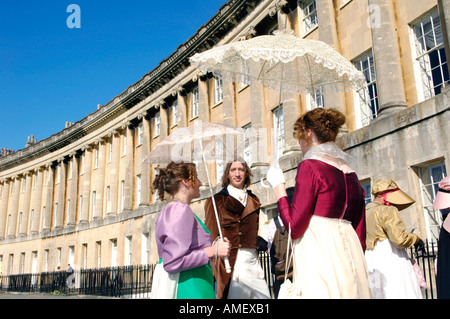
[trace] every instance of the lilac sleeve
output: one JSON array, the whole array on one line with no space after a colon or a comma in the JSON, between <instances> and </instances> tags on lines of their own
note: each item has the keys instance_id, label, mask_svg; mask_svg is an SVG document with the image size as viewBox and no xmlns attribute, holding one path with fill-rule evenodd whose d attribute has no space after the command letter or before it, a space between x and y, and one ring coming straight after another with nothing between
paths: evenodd
<instances>
[{"instance_id":1,"label":"lilac sleeve","mask_svg":"<svg viewBox=\"0 0 450 319\"><path fill-rule=\"evenodd\" d=\"M160 256L163 260L164 269L170 273L175 273L190 269L196 268L207 264L209 260L204 249L211 244L206 241L202 240L198 234L198 223L193 213L187 205L172 205L159 216L156 231L157 241L160 241Z\"/></svg>"}]
</instances>

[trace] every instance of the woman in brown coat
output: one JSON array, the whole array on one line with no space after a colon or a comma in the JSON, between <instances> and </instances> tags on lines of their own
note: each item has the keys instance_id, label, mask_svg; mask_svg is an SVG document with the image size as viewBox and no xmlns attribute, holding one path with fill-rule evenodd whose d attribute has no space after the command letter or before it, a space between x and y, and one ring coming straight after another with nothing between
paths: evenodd
<instances>
[{"instance_id":1,"label":"woman in brown coat","mask_svg":"<svg viewBox=\"0 0 450 319\"><path fill-rule=\"evenodd\" d=\"M231 250L229 259L232 270L231 274L226 272L223 259L217 259L213 267L214 276L217 283L217 299L253 299L270 298L268 287L264 278L264 274L258 260L257 243L260 202L257 196L245 188L250 185L251 170L244 161L234 161L226 166L222 182L223 189L214 196L223 236L231 242ZM212 200L210 197L205 204L205 224L210 231L213 239L217 237L219 233Z\"/></svg>"}]
</instances>

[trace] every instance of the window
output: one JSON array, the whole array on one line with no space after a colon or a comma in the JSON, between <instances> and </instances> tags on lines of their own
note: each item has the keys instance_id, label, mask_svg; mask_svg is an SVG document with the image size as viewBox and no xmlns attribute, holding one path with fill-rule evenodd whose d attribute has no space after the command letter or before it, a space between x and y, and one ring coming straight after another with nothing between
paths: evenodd
<instances>
[{"instance_id":1,"label":"window","mask_svg":"<svg viewBox=\"0 0 450 319\"><path fill-rule=\"evenodd\" d=\"M432 207L437 192L439 187L439 183L446 175L446 168L444 162L438 162L433 164L422 166L417 168L421 189L421 194L424 213L427 231L427 238L430 239L437 240L439 236L440 227L442 223L441 212L438 210L433 210Z\"/></svg>"},{"instance_id":2,"label":"window","mask_svg":"<svg viewBox=\"0 0 450 319\"><path fill-rule=\"evenodd\" d=\"M56 168L57 172L56 175L57 173L57 178L56 183L60 183L61 181L61 166L63 164L58 165Z\"/></svg>"},{"instance_id":3,"label":"window","mask_svg":"<svg viewBox=\"0 0 450 319\"><path fill-rule=\"evenodd\" d=\"M73 266L75 261L75 246L69 246L69 257L68 264L69 264Z\"/></svg>"},{"instance_id":4,"label":"window","mask_svg":"<svg viewBox=\"0 0 450 319\"><path fill-rule=\"evenodd\" d=\"M370 51L354 62L355 67L364 74L367 82L367 88L357 91L357 99L356 103L358 103L360 107L361 116L360 120L363 127L369 124L370 120L376 118L378 114L379 106L377 88L376 79L373 56L372 51Z\"/></svg>"},{"instance_id":5,"label":"window","mask_svg":"<svg viewBox=\"0 0 450 319\"><path fill-rule=\"evenodd\" d=\"M79 200L79 216L82 216L83 202L83 197L84 196L80 195Z\"/></svg>"},{"instance_id":6,"label":"window","mask_svg":"<svg viewBox=\"0 0 450 319\"><path fill-rule=\"evenodd\" d=\"M30 215L30 230L33 231L34 229L34 222L35 214L34 209L32 209Z\"/></svg>"},{"instance_id":7,"label":"window","mask_svg":"<svg viewBox=\"0 0 450 319\"><path fill-rule=\"evenodd\" d=\"M132 236L126 236L125 245L125 266L129 266L132 265Z\"/></svg>"},{"instance_id":8,"label":"window","mask_svg":"<svg viewBox=\"0 0 450 319\"><path fill-rule=\"evenodd\" d=\"M57 224L58 218L58 203L55 203L54 206L54 228L58 226Z\"/></svg>"},{"instance_id":9,"label":"window","mask_svg":"<svg viewBox=\"0 0 450 319\"><path fill-rule=\"evenodd\" d=\"M67 202L67 209L66 214L67 218L66 225L69 221L70 219L70 199L68 199Z\"/></svg>"},{"instance_id":10,"label":"window","mask_svg":"<svg viewBox=\"0 0 450 319\"><path fill-rule=\"evenodd\" d=\"M81 157L81 174L84 174L85 168L85 152L84 152Z\"/></svg>"},{"instance_id":11,"label":"window","mask_svg":"<svg viewBox=\"0 0 450 319\"><path fill-rule=\"evenodd\" d=\"M322 109L325 105L325 100L322 87L315 89L314 94L310 93L307 98L309 99L308 106L309 104L310 110L321 107Z\"/></svg>"},{"instance_id":12,"label":"window","mask_svg":"<svg viewBox=\"0 0 450 319\"><path fill-rule=\"evenodd\" d=\"M25 252L22 252L20 255L20 259L19 263L20 261L19 270L19 274L24 274L25 270Z\"/></svg>"},{"instance_id":13,"label":"window","mask_svg":"<svg viewBox=\"0 0 450 319\"><path fill-rule=\"evenodd\" d=\"M44 251L44 272L48 272L49 268L49 251L50 250L46 249Z\"/></svg>"},{"instance_id":14,"label":"window","mask_svg":"<svg viewBox=\"0 0 450 319\"><path fill-rule=\"evenodd\" d=\"M371 182L370 180L368 181L362 181L360 182L363 189L364 189L365 195L364 199L365 201L365 205L366 205L371 202L372 202L371 191Z\"/></svg>"},{"instance_id":15,"label":"window","mask_svg":"<svg viewBox=\"0 0 450 319\"><path fill-rule=\"evenodd\" d=\"M61 247L58 247L57 250L57 267L60 267L61 266L61 262L62 252Z\"/></svg>"},{"instance_id":16,"label":"window","mask_svg":"<svg viewBox=\"0 0 450 319\"><path fill-rule=\"evenodd\" d=\"M96 213L96 191L93 191L92 196L92 216L96 216L95 211Z\"/></svg>"},{"instance_id":17,"label":"window","mask_svg":"<svg viewBox=\"0 0 450 319\"><path fill-rule=\"evenodd\" d=\"M125 192L125 183L122 179L121 184L121 210L122 212L124 208Z\"/></svg>"},{"instance_id":18,"label":"window","mask_svg":"<svg viewBox=\"0 0 450 319\"><path fill-rule=\"evenodd\" d=\"M141 123L143 122L139 123L138 128L138 141L137 146L142 145L143 141L143 123Z\"/></svg>"},{"instance_id":19,"label":"window","mask_svg":"<svg viewBox=\"0 0 450 319\"><path fill-rule=\"evenodd\" d=\"M111 207L110 196L110 186L107 186L106 189L106 213L108 214L110 212L111 208L110 205Z\"/></svg>"},{"instance_id":20,"label":"window","mask_svg":"<svg viewBox=\"0 0 450 319\"><path fill-rule=\"evenodd\" d=\"M178 101L175 100L172 105L170 109L171 111L171 116L172 126L174 126L178 124Z\"/></svg>"},{"instance_id":21,"label":"window","mask_svg":"<svg viewBox=\"0 0 450 319\"><path fill-rule=\"evenodd\" d=\"M198 117L199 113L199 92L197 87L193 89L192 94L192 101L191 118L193 118Z\"/></svg>"},{"instance_id":22,"label":"window","mask_svg":"<svg viewBox=\"0 0 450 319\"><path fill-rule=\"evenodd\" d=\"M160 114L161 116L160 112L157 112L154 119L155 127L154 137L156 138L157 137L160 135L161 123L161 119Z\"/></svg>"},{"instance_id":23,"label":"window","mask_svg":"<svg viewBox=\"0 0 450 319\"><path fill-rule=\"evenodd\" d=\"M245 161L249 166L250 167L252 163L252 142L249 138L245 138L244 141L244 159ZM251 132L251 124L249 124L243 127L247 132Z\"/></svg>"},{"instance_id":24,"label":"window","mask_svg":"<svg viewBox=\"0 0 450 319\"><path fill-rule=\"evenodd\" d=\"M303 20L304 34L308 33L312 30L318 26L317 10L316 5L316 1L314 0L299 0L297 4L301 7L303 14Z\"/></svg>"},{"instance_id":25,"label":"window","mask_svg":"<svg viewBox=\"0 0 450 319\"><path fill-rule=\"evenodd\" d=\"M110 240L111 248L111 267L116 267L117 265L117 239L112 239Z\"/></svg>"},{"instance_id":26,"label":"window","mask_svg":"<svg viewBox=\"0 0 450 319\"><path fill-rule=\"evenodd\" d=\"M283 154L284 150L285 143L284 142L284 114L283 107L279 106L272 111L273 115L273 135L274 137L278 137L277 141L274 141L277 143L277 147L276 151L278 155L276 158L278 158Z\"/></svg>"},{"instance_id":27,"label":"window","mask_svg":"<svg viewBox=\"0 0 450 319\"><path fill-rule=\"evenodd\" d=\"M99 160L99 149L100 145L98 145L95 150L95 155L94 168L98 168Z\"/></svg>"},{"instance_id":28,"label":"window","mask_svg":"<svg viewBox=\"0 0 450 319\"><path fill-rule=\"evenodd\" d=\"M149 264L149 257L150 255L148 242L149 240L149 233L142 233L141 252L141 263L142 265L146 265Z\"/></svg>"},{"instance_id":29,"label":"window","mask_svg":"<svg viewBox=\"0 0 450 319\"><path fill-rule=\"evenodd\" d=\"M86 269L87 267L87 252L88 248L86 243L82 244L82 254L83 264L83 268Z\"/></svg>"},{"instance_id":30,"label":"window","mask_svg":"<svg viewBox=\"0 0 450 319\"><path fill-rule=\"evenodd\" d=\"M136 182L136 203L138 206L141 202L141 175L137 175Z\"/></svg>"},{"instance_id":31,"label":"window","mask_svg":"<svg viewBox=\"0 0 450 319\"><path fill-rule=\"evenodd\" d=\"M442 85L449 80L449 74L448 72L442 30L438 11L436 10L423 18L412 26L414 37L416 64L419 70L422 92L419 93L421 99L427 99L441 92Z\"/></svg>"},{"instance_id":32,"label":"window","mask_svg":"<svg viewBox=\"0 0 450 319\"><path fill-rule=\"evenodd\" d=\"M69 165L68 170L69 174L68 179L72 179L73 175L73 163L74 159L72 159L72 160L68 162L68 167Z\"/></svg>"},{"instance_id":33,"label":"window","mask_svg":"<svg viewBox=\"0 0 450 319\"><path fill-rule=\"evenodd\" d=\"M216 77L214 78L215 88L215 104L216 104L223 101L223 82L221 77Z\"/></svg>"},{"instance_id":34,"label":"window","mask_svg":"<svg viewBox=\"0 0 450 319\"><path fill-rule=\"evenodd\" d=\"M101 241L97 241L96 244L96 251L97 267L100 268L101 266Z\"/></svg>"}]
</instances>

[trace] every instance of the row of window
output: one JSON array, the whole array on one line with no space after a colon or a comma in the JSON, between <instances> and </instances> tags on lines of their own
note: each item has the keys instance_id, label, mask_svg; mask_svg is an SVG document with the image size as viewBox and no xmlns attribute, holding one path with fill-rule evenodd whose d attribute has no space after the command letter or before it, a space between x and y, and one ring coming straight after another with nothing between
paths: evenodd
<instances>
[{"instance_id":1,"label":"row of window","mask_svg":"<svg viewBox=\"0 0 450 319\"><path fill-rule=\"evenodd\" d=\"M410 26L412 31L413 39L413 45L415 49L415 67L419 101L423 101L440 93L443 86L450 80L444 46L444 42L441 24L438 10L434 10L426 15ZM361 114L360 125L365 126L369 124L369 121L377 117L379 109L378 94L377 90L375 66L372 52L370 51L353 61L355 67L365 75L367 82L367 88L357 92L357 101ZM303 33L306 35L318 27L317 9L315 0L299 0L298 5L301 9L303 17ZM326 103L322 93L319 88L312 99L313 107L324 107ZM347 4L349 0L341 2L341 7Z\"/></svg>"},{"instance_id":2,"label":"row of window","mask_svg":"<svg viewBox=\"0 0 450 319\"><path fill-rule=\"evenodd\" d=\"M87 243L81 244L81 248L79 264L75 263L75 245L68 246L67 258L67 262L63 262L63 254L61 246L52 251L49 249L44 249L43 254L42 265L39 264L38 251L31 251L31 260L27 261L25 252L20 253L19 260L18 270L15 269L15 254L9 254L7 262L7 269L5 274L17 274L47 272L66 270L69 264L72 268L79 269L95 268L108 267L116 267L123 264L124 266L133 265L133 236L126 236L124 242L123 253L123 263L120 263L118 259L118 242L117 238L110 239L107 244L107 247L103 247L103 242L99 241L95 242L95 249L94 260L89 260L88 247ZM144 265L148 264L150 260L149 241L149 233L142 233L140 246L141 250L141 259L140 263ZM3 255L0 255L0 278L3 271ZM107 256L109 260L102 259L102 252L105 253L104 249L109 249ZM31 262L31 268L27 268L27 262ZM52 256L49 254L57 254Z\"/></svg>"}]
</instances>

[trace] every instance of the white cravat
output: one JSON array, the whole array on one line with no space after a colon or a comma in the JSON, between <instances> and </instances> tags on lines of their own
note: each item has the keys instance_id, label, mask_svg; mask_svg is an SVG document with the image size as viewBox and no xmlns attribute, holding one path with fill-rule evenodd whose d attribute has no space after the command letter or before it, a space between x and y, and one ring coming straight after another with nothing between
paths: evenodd
<instances>
[{"instance_id":1,"label":"white cravat","mask_svg":"<svg viewBox=\"0 0 450 319\"><path fill-rule=\"evenodd\" d=\"M228 184L227 189L230 195L236 199L245 207L247 202L247 198L248 196L246 188L242 189L239 189L231 185L229 185Z\"/></svg>"}]
</instances>

